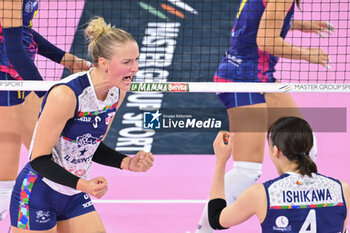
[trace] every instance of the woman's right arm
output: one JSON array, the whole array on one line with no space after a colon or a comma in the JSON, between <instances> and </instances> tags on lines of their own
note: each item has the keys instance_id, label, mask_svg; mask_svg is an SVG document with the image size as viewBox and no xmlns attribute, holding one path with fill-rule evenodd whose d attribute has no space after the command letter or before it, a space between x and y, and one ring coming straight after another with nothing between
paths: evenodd
<instances>
[{"instance_id":1,"label":"woman's right arm","mask_svg":"<svg viewBox=\"0 0 350 233\"><path fill-rule=\"evenodd\" d=\"M74 112L77 104L75 95L72 89L64 85L60 85L52 89L48 95L47 100L37 124L32 154L32 160L42 155L50 154L52 150L59 138L67 121L74 116Z\"/></svg>"},{"instance_id":2,"label":"woman's right arm","mask_svg":"<svg viewBox=\"0 0 350 233\"><path fill-rule=\"evenodd\" d=\"M79 178L66 170L61 166L52 160L52 151L61 134L66 123L74 114L76 103L75 94L69 87L62 85L53 88L49 93L46 102L36 126L34 143L30 163L32 168L42 176L57 183L73 188L76 188Z\"/></svg>"},{"instance_id":3,"label":"woman's right arm","mask_svg":"<svg viewBox=\"0 0 350 233\"><path fill-rule=\"evenodd\" d=\"M284 22L284 20L290 8L293 3L293 0L268 0L266 7L261 19L258 31L257 38L257 44L260 49L274 55L279 57L292 59L305 60L311 63L320 64L326 67L330 67L326 63L330 61L328 55L319 48L302 48L302 47L293 45L284 40L280 35Z\"/></svg>"},{"instance_id":4,"label":"woman's right arm","mask_svg":"<svg viewBox=\"0 0 350 233\"><path fill-rule=\"evenodd\" d=\"M209 196L208 213L209 223L213 229L224 229L238 224L246 220L253 215L256 214L259 218L261 222L265 217L267 202L265 190L262 184L255 184L248 188L239 196L235 202L228 206L225 199L224 184L224 180L226 164L231 155L234 135L227 132L219 132L213 143L214 150L216 158L215 171Z\"/></svg>"},{"instance_id":5,"label":"woman's right arm","mask_svg":"<svg viewBox=\"0 0 350 233\"><path fill-rule=\"evenodd\" d=\"M52 89L48 95L46 103L37 124L31 160L31 167L41 175L55 182L90 194L98 198L102 197L107 190L107 182L105 178L99 177L89 180L82 179L69 172L51 159L52 155L51 154L52 150L57 142L68 120L73 117L77 103L74 92L68 86L60 85Z\"/></svg>"}]
</instances>

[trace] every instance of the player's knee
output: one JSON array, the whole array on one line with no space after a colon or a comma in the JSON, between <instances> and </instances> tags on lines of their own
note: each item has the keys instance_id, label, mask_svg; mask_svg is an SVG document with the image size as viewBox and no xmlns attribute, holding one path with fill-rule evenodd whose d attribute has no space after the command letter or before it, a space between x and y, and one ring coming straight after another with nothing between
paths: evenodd
<instances>
[{"instance_id":1,"label":"player's knee","mask_svg":"<svg viewBox=\"0 0 350 233\"><path fill-rule=\"evenodd\" d=\"M255 183L262 173L262 163L247 162L239 161L234 163L234 167L225 175L225 194L228 204L232 203L245 189Z\"/></svg>"}]
</instances>

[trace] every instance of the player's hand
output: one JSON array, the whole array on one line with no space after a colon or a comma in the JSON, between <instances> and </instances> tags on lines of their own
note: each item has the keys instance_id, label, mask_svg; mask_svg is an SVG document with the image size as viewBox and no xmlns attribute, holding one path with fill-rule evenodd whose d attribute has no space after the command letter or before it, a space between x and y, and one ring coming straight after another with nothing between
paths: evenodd
<instances>
[{"instance_id":1,"label":"player's hand","mask_svg":"<svg viewBox=\"0 0 350 233\"><path fill-rule=\"evenodd\" d=\"M153 154L149 152L139 151L135 156L131 158L129 170L130 168L130 171L139 172L144 172L148 170L149 168L153 166L154 159Z\"/></svg>"},{"instance_id":2,"label":"player's hand","mask_svg":"<svg viewBox=\"0 0 350 233\"><path fill-rule=\"evenodd\" d=\"M97 177L90 180L79 179L77 186L77 189L88 194L93 196L97 198L101 198L106 193L108 189L107 180L103 177Z\"/></svg>"},{"instance_id":3,"label":"player's hand","mask_svg":"<svg viewBox=\"0 0 350 233\"><path fill-rule=\"evenodd\" d=\"M305 32L318 34L320 37L324 38L326 37L325 33L328 33L326 34L331 35L335 30L335 29L334 25L327 21L303 21L301 32Z\"/></svg>"},{"instance_id":4,"label":"player's hand","mask_svg":"<svg viewBox=\"0 0 350 233\"><path fill-rule=\"evenodd\" d=\"M232 153L233 141L233 133L232 133L225 131L220 131L217 135L213 143L214 152L216 157L217 162L225 162L225 164L230 157Z\"/></svg>"},{"instance_id":5,"label":"player's hand","mask_svg":"<svg viewBox=\"0 0 350 233\"><path fill-rule=\"evenodd\" d=\"M315 64L319 64L327 68L327 69L331 69L331 67L327 64L331 61L328 54L327 54L320 48L315 48L311 47L307 49L307 53L304 59L311 63Z\"/></svg>"},{"instance_id":6,"label":"player's hand","mask_svg":"<svg viewBox=\"0 0 350 233\"><path fill-rule=\"evenodd\" d=\"M83 59L77 57L69 53L66 53L62 59L61 63L63 65L70 70L73 74L78 72L85 71L89 70L92 66L92 65L90 62Z\"/></svg>"}]
</instances>

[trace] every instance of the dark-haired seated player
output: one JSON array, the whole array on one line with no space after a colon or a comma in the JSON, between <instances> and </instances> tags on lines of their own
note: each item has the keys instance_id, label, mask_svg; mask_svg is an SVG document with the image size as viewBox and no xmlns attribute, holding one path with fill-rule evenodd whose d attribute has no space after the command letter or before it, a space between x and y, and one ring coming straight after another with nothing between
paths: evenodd
<instances>
[{"instance_id":1,"label":"dark-haired seated player","mask_svg":"<svg viewBox=\"0 0 350 233\"><path fill-rule=\"evenodd\" d=\"M319 20L299 20L293 17L295 9L301 5L302 0L240 0L240 5L235 18L235 22L230 35L230 46L222 58L214 77L214 82L254 82L261 83L268 82L272 83L280 81L275 73L278 60L282 58L304 60L310 63L317 64L330 68L329 64L330 59L327 53L317 46L308 48L289 43L285 38L290 30L296 30L308 33L315 33L323 36L322 32L331 34L335 29L330 22ZM225 174L225 182L226 200L230 204L248 187L256 182L262 173L262 163L264 158L265 144L265 132L272 123L282 116L292 116L303 117L290 93L256 93L250 92L244 93L230 92L217 93L218 97L227 110L230 132L235 132L234 146L232 156L234 163L233 168ZM206 204L195 233L212 233L208 220ZM317 156L317 145L315 136L313 149L310 153L311 158Z\"/></svg>"},{"instance_id":2,"label":"dark-haired seated player","mask_svg":"<svg viewBox=\"0 0 350 233\"><path fill-rule=\"evenodd\" d=\"M302 233L341 233L346 232L348 205L350 198L350 190L348 184L339 180L319 174L316 165L308 155L313 145L313 139L311 127L305 120L295 117L282 117L269 127L267 135L270 156L280 176L261 184L256 184L248 188L230 205L226 206L224 191L224 179L226 162L230 158L234 134L229 134L230 138L227 145L222 141L223 136L228 133L220 132L213 144L216 157L216 166L210 194L210 200L208 206L209 223L213 229L224 229L243 222L253 215L257 215L261 223L262 233L279 232Z\"/></svg>"},{"instance_id":3,"label":"dark-haired seated player","mask_svg":"<svg viewBox=\"0 0 350 233\"><path fill-rule=\"evenodd\" d=\"M85 60L63 51L52 44L39 34L32 27L32 21L38 10L39 0L5 0L0 2L0 80L8 81L19 80L43 80L34 63L35 56L37 53L63 65L74 73L80 71L90 69ZM35 124L40 110L41 98L46 92L36 92L37 96L29 91L0 91L0 161L0 221L5 218L9 207L10 197L18 172L19 156L22 143L29 149L30 144Z\"/></svg>"}]
</instances>

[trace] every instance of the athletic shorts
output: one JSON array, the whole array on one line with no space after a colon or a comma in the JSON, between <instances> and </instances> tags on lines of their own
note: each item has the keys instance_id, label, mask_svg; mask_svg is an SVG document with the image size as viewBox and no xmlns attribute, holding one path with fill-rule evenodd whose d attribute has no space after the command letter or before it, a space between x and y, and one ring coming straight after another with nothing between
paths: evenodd
<instances>
[{"instance_id":1,"label":"athletic shorts","mask_svg":"<svg viewBox=\"0 0 350 233\"><path fill-rule=\"evenodd\" d=\"M239 57L230 56L230 58L225 57L222 61L214 76L214 82L255 82L259 83L264 82L275 82L276 80L273 75L274 71L274 68L269 67L269 63L265 60L249 58L243 56ZM227 109L241 106L252 105L266 102L265 98L264 93L217 93L217 96Z\"/></svg>"},{"instance_id":2,"label":"athletic shorts","mask_svg":"<svg viewBox=\"0 0 350 233\"><path fill-rule=\"evenodd\" d=\"M11 226L23 229L40 231L41 230L48 230L54 227L57 223L57 221L65 220L85 214L96 210L95 209L88 194L84 193L80 193L70 196L62 194L50 188L46 183L42 181L43 177L39 175L31 167L29 162L23 169L17 177L15 186L11 198L10 208Z\"/></svg>"},{"instance_id":3,"label":"athletic shorts","mask_svg":"<svg viewBox=\"0 0 350 233\"><path fill-rule=\"evenodd\" d=\"M11 106L20 104L24 102L25 98L30 92L31 91L0 91L0 106ZM10 81L17 80L7 73L1 72L0 72L0 81L2 80L6 80Z\"/></svg>"}]
</instances>

